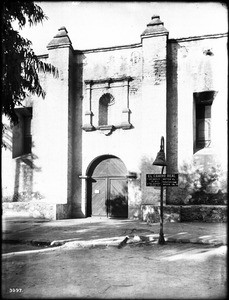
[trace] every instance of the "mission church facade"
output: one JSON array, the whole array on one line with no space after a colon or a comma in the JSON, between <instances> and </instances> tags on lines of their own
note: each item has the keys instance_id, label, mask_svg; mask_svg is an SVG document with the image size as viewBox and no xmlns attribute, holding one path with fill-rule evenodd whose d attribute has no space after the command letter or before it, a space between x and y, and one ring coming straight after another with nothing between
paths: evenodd
<instances>
[{"instance_id":1,"label":"mission church facade","mask_svg":"<svg viewBox=\"0 0 229 300\"><path fill-rule=\"evenodd\" d=\"M47 46L48 54L40 56L42 60L55 66L58 70L58 77L47 74L40 74L41 83L46 93L45 100L31 95L25 101L25 107L16 108L20 123L13 128L9 125L4 137L7 148L2 150L3 213L11 213L54 219L87 217L92 216L142 218L144 209L157 206L160 200L160 189L146 186L146 174L161 173L160 168L152 164L160 148L161 137L165 137L166 172L170 174L179 173L179 186L166 188L164 203L168 206L178 207L191 199L193 185L195 178L188 182L187 173L190 177L211 170L220 170L220 177L209 187L211 193L224 193L227 161L227 34L223 33L176 39L169 39L169 33L158 15L153 17L141 35L141 43L82 51L73 49L66 27L61 28Z\"/></svg>"}]
</instances>

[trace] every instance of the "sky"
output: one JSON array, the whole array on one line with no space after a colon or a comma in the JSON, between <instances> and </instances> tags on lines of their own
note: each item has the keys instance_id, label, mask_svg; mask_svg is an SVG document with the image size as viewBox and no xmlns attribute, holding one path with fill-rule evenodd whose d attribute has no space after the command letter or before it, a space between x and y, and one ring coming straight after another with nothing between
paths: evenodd
<instances>
[{"instance_id":1,"label":"sky","mask_svg":"<svg viewBox=\"0 0 229 300\"><path fill-rule=\"evenodd\" d=\"M36 4L40 6L48 17L43 23L31 27L27 26L21 33L25 37L32 41L34 50L38 55L48 53L46 46L56 34L61 26L65 26L73 46L74 50L82 50L125 45L140 43L140 36L150 21L152 16L156 14L159 15L169 33L169 38L179 38L209 34L224 33L228 31L228 17L227 6L222 2L192 2L160 1L159 2L133 1L126 2L122 1L117 2L113 1L35 1Z\"/></svg>"}]
</instances>

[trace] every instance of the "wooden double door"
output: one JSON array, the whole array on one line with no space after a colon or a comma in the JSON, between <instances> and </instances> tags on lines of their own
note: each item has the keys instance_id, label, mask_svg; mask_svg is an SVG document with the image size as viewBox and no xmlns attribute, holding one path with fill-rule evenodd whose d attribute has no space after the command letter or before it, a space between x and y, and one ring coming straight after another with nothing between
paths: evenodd
<instances>
[{"instance_id":1,"label":"wooden double door","mask_svg":"<svg viewBox=\"0 0 229 300\"><path fill-rule=\"evenodd\" d=\"M128 217L128 209L127 186L127 178L109 177L104 178L93 178L92 183L92 215L95 216L119 217L123 217L124 218Z\"/></svg>"},{"instance_id":2,"label":"wooden double door","mask_svg":"<svg viewBox=\"0 0 229 300\"><path fill-rule=\"evenodd\" d=\"M105 157L96 162L93 166L89 172L90 178L88 182L88 203L89 211L88 215L95 216L120 217L125 218L129 217L128 216L128 188L126 175L127 171L125 166L119 158L115 157Z\"/></svg>"}]
</instances>

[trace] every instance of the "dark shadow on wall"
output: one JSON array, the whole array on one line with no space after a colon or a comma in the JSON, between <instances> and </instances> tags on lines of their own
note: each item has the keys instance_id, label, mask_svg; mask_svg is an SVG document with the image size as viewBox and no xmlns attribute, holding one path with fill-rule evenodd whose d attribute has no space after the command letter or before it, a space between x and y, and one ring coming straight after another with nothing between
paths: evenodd
<instances>
[{"instance_id":1,"label":"dark shadow on wall","mask_svg":"<svg viewBox=\"0 0 229 300\"><path fill-rule=\"evenodd\" d=\"M95 182L96 182L96 180L90 177L87 180L87 185L86 183L87 189L87 193L86 191L87 199L87 204L86 215L87 217L91 217L92 215L92 183Z\"/></svg>"},{"instance_id":2,"label":"dark shadow on wall","mask_svg":"<svg viewBox=\"0 0 229 300\"><path fill-rule=\"evenodd\" d=\"M19 194L19 188L20 176L20 172L21 168L20 159L16 159L15 175L14 186L14 191L13 198L13 202L18 202Z\"/></svg>"},{"instance_id":3,"label":"dark shadow on wall","mask_svg":"<svg viewBox=\"0 0 229 300\"><path fill-rule=\"evenodd\" d=\"M108 201L106 205L108 205L109 216L112 217L117 218L121 217L122 218L127 218L128 216L128 201L126 196L120 193L119 195L115 195L112 200Z\"/></svg>"},{"instance_id":4,"label":"dark shadow on wall","mask_svg":"<svg viewBox=\"0 0 229 300\"><path fill-rule=\"evenodd\" d=\"M85 55L80 51L74 51L72 58L71 66L70 87L70 94L69 109L70 113L69 130L69 147L68 152L70 156L68 166L68 191L70 191L68 194L68 203L70 210L69 217L73 218L78 217L85 217L81 209L81 195L82 193L81 188L82 180L85 180L79 178L79 175L82 175L82 115L83 90L83 71Z\"/></svg>"},{"instance_id":5,"label":"dark shadow on wall","mask_svg":"<svg viewBox=\"0 0 229 300\"><path fill-rule=\"evenodd\" d=\"M21 201L25 202L31 200L33 189L33 172L32 161L31 161L27 158L25 159L21 158L17 158L16 161L15 174L14 189L13 202L21 202Z\"/></svg>"},{"instance_id":6,"label":"dark shadow on wall","mask_svg":"<svg viewBox=\"0 0 229 300\"><path fill-rule=\"evenodd\" d=\"M167 113L166 118L167 122L166 127L167 134L166 139L166 157L167 163L166 172L171 174L174 173L178 173L178 60L178 54L179 44L174 40L170 40L168 44L167 53L167 104ZM170 199L172 199L175 191L176 194L177 187L167 188L166 199L166 203L170 205Z\"/></svg>"},{"instance_id":7,"label":"dark shadow on wall","mask_svg":"<svg viewBox=\"0 0 229 300\"><path fill-rule=\"evenodd\" d=\"M32 154L28 154L23 157L18 157L16 160L15 173L14 188L14 192L12 201L15 202L24 202L32 200L34 196L37 200L42 198L42 197L38 191L34 192L33 188L33 184L34 172L41 172L41 168L36 166L33 161L38 158L36 155Z\"/></svg>"},{"instance_id":8,"label":"dark shadow on wall","mask_svg":"<svg viewBox=\"0 0 229 300\"><path fill-rule=\"evenodd\" d=\"M34 154L31 153L15 158L15 168L14 183L13 196L4 198L3 194L3 202L7 201L12 202L17 202L24 201L22 202L30 201L33 196L40 199L39 192L33 192L33 182L34 172L40 172L41 168L37 167L34 162L38 157ZM5 126L5 130L3 136L3 141L6 151L10 151L12 153L13 149L12 144L12 128L9 126ZM34 147L34 144L31 146Z\"/></svg>"},{"instance_id":9,"label":"dark shadow on wall","mask_svg":"<svg viewBox=\"0 0 229 300\"><path fill-rule=\"evenodd\" d=\"M128 217L128 198L127 193L128 195L128 187L127 185L123 187L122 192L118 193L112 193L111 192L109 201L106 202L106 205L108 205L108 210L110 217L119 217L123 218Z\"/></svg>"}]
</instances>

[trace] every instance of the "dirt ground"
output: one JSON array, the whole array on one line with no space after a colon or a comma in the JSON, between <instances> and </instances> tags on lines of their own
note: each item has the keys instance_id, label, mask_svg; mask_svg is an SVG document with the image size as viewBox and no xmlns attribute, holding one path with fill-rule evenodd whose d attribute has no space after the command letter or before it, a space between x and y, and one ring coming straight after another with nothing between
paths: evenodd
<instances>
[{"instance_id":1,"label":"dirt ground","mask_svg":"<svg viewBox=\"0 0 229 300\"><path fill-rule=\"evenodd\" d=\"M216 247L191 244L170 244L162 245L154 244L149 246L145 245L129 245L119 249L115 247L86 248L82 249L71 247L66 244L64 247L57 247L55 251L13 255L2 259L2 297L9 299L74 298L99 298L160 299L189 299L193 298L204 299L223 299L226 295L226 246Z\"/></svg>"}]
</instances>

